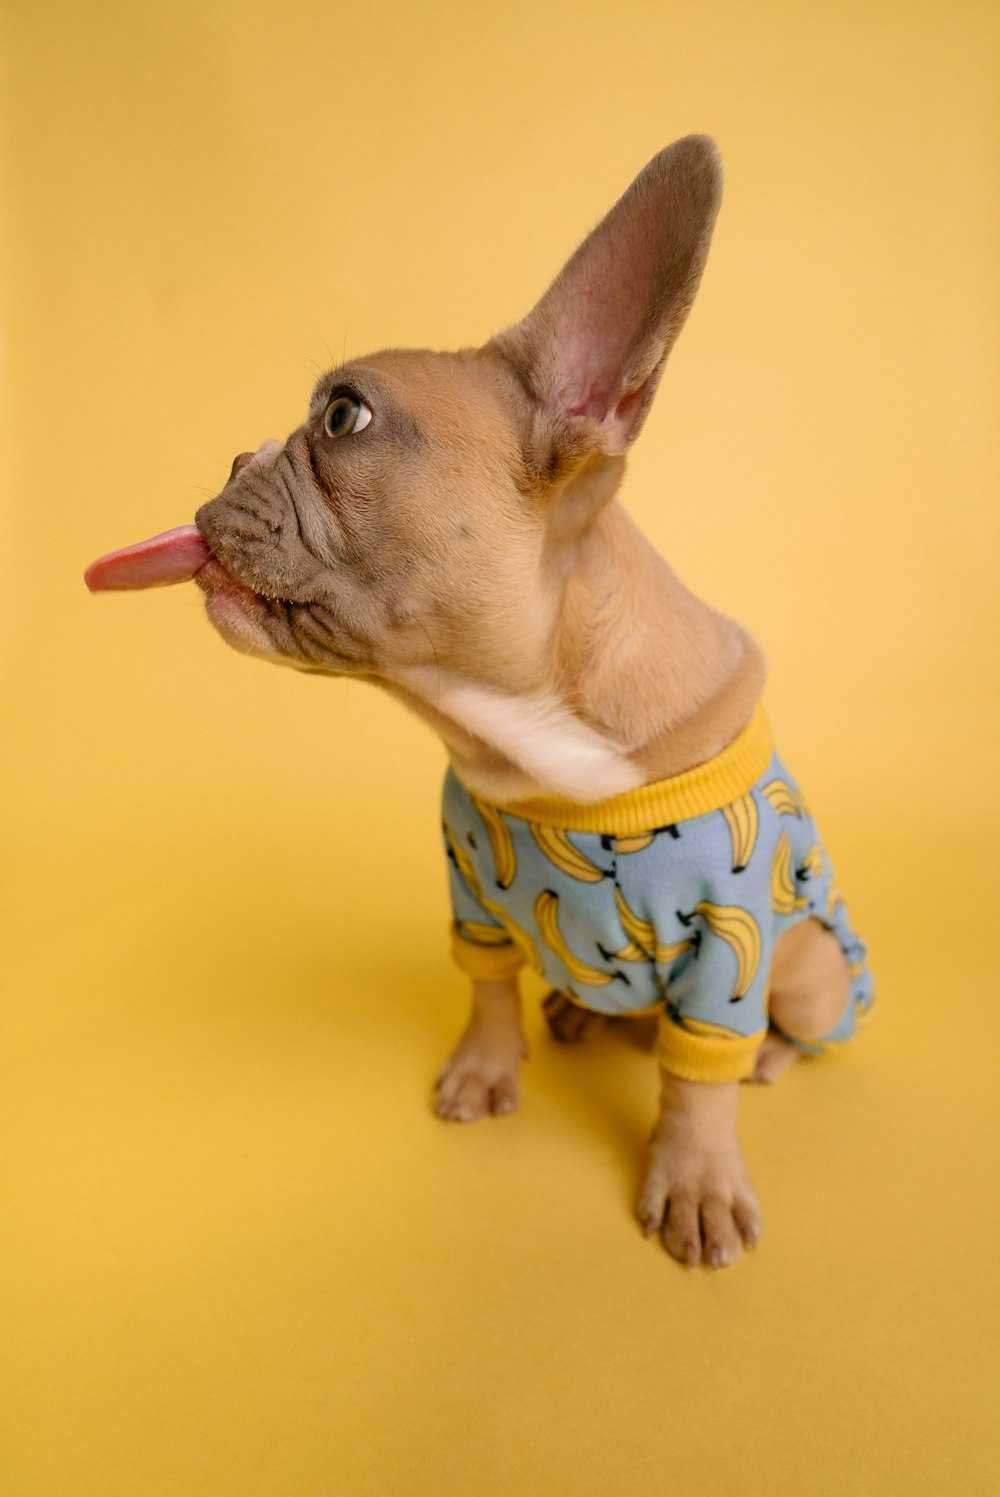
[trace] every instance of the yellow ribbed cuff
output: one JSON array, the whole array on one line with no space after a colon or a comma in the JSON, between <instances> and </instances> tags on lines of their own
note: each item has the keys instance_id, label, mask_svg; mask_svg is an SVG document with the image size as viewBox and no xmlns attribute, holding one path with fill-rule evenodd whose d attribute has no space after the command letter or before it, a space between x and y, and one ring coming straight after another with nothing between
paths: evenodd
<instances>
[{"instance_id":1,"label":"yellow ribbed cuff","mask_svg":"<svg viewBox=\"0 0 1000 1497\"><path fill-rule=\"evenodd\" d=\"M657 1058L666 1071L680 1079L696 1082L718 1083L742 1080L752 1073L758 1049L766 1033L766 1026L754 1034L743 1036L694 1019L685 1019L683 1028L664 1014L659 1024L656 1051Z\"/></svg>"},{"instance_id":2,"label":"yellow ribbed cuff","mask_svg":"<svg viewBox=\"0 0 1000 1497\"><path fill-rule=\"evenodd\" d=\"M771 732L762 708L759 704L749 725L714 759L683 773L598 802L583 805L560 797L540 797L504 804L501 810L530 822L567 830L628 837L721 809L744 796L767 770L773 751Z\"/></svg>"},{"instance_id":3,"label":"yellow ribbed cuff","mask_svg":"<svg viewBox=\"0 0 1000 1497\"><path fill-rule=\"evenodd\" d=\"M525 957L511 941L503 944L480 945L463 937L454 924L451 931L451 949L453 958L460 969L475 981L500 981L515 975L525 964Z\"/></svg>"}]
</instances>

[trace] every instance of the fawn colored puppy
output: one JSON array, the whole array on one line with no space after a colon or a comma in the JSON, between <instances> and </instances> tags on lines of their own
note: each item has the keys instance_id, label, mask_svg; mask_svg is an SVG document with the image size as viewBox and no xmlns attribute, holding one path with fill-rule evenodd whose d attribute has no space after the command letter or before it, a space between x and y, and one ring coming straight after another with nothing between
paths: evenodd
<instances>
[{"instance_id":1,"label":"fawn colored puppy","mask_svg":"<svg viewBox=\"0 0 1000 1497\"><path fill-rule=\"evenodd\" d=\"M472 980L472 1015L435 1085L440 1116L468 1122L514 1108L524 1047L517 973L527 962L551 984L545 1011L556 1038L575 1039L606 1017L656 1012L663 1097L638 1210L641 1222L683 1264L729 1265L761 1235L761 1215L736 1136L739 1081L774 1081L802 1050L817 1053L850 1037L872 1007L871 975L805 802L774 750L760 702L766 668L758 645L740 625L694 598L641 534L617 499L628 450L640 431L702 275L722 190L718 152L709 138L690 135L657 154L579 248L528 317L479 348L450 353L392 350L349 362L319 380L304 423L287 440L238 457L223 492L199 509L195 523L97 561L86 575L92 589L144 587L195 578L214 626L236 649L312 672L354 676L382 687L431 725L448 749L443 822L453 908L452 953Z\"/></svg>"}]
</instances>

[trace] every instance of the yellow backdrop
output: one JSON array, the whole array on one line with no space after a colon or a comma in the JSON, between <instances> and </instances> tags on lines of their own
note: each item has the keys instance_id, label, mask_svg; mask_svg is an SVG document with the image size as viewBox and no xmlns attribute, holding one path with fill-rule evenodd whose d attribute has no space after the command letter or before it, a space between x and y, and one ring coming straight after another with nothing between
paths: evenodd
<instances>
[{"instance_id":1,"label":"yellow backdrop","mask_svg":"<svg viewBox=\"0 0 1000 1497\"><path fill-rule=\"evenodd\" d=\"M3 552L4 795L3 1288L5 1491L13 1497L134 1497L700 1494L986 1493L997 1471L996 1246L998 781L996 7L970 2L641 4L641 0L337 5L306 0L176 0L171 4L6 0L2 80ZM545 1039L532 989L524 1105L514 1118L462 1130L430 1115L429 1081L463 1020L464 984L448 963L437 798L444 755L432 736L373 691L241 661L205 625L195 588L90 598L80 572L96 554L185 521L225 480L233 454L295 427L318 369L376 346L473 343L517 318L649 155L691 129L715 135L727 164L727 194L703 288L631 467L627 502L691 586L754 628L771 657L770 710L784 754L808 789L880 980L881 1020L849 1056L799 1067L777 1088L744 1097L744 1139L769 1228L759 1252L725 1275L684 1274L630 1218L656 1087L650 1054L617 1033L568 1054Z\"/></svg>"}]
</instances>

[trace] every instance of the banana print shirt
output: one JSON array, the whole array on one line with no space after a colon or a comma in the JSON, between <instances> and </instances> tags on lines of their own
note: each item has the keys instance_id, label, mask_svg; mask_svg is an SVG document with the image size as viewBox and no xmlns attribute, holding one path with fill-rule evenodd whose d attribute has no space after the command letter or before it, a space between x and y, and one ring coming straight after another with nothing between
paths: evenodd
<instances>
[{"instance_id":1,"label":"banana print shirt","mask_svg":"<svg viewBox=\"0 0 1000 1497\"><path fill-rule=\"evenodd\" d=\"M612 1015L658 1012L661 1017L658 1054L667 1071L696 1082L734 1080L748 1075L767 1025L767 987L772 950L785 929L813 915L835 934L850 968L852 1001L837 1030L809 1050L848 1038L872 1008L873 988L864 945L854 932L814 823L794 782L775 753L761 708L750 724L719 757L686 773L599 803L582 806L552 797L497 807L474 796L449 770L444 789L444 828L454 917L452 951L459 966L476 980L507 978L527 962L549 983L589 1009Z\"/></svg>"}]
</instances>

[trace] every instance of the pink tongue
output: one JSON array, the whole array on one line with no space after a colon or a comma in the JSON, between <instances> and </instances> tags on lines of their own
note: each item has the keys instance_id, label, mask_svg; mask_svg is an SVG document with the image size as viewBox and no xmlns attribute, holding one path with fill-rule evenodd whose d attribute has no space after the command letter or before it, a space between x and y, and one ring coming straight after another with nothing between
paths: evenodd
<instances>
[{"instance_id":1,"label":"pink tongue","mask_svg":"<svg viewBox=\"0 0 1000 1497\"><path fill-rule=\"evenodd\" d=\"M90 591L142 589L190 580L212 555L197 526L186 525L99 558L85 572L84 579Z\"/></svg>"}]
</instances>

